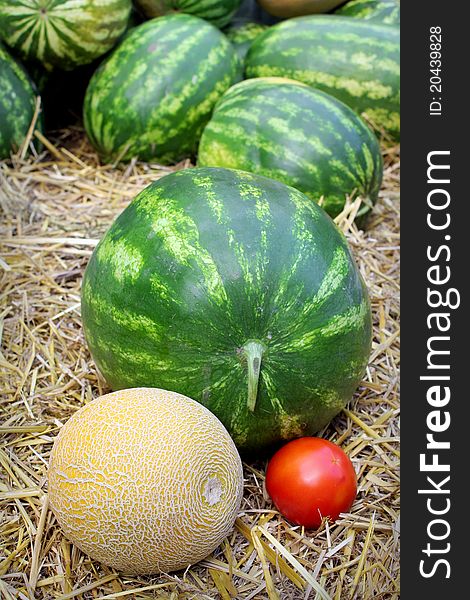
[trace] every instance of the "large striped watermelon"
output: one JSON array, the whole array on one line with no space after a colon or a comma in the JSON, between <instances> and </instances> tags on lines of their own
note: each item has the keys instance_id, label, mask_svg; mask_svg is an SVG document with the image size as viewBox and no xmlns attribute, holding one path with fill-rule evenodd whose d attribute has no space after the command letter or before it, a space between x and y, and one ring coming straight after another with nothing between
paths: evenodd
<instances>
[{"instance_id":1,"label":"large striped watermelon","mask_svg":"<svg viewBox=\"0 0 470 600\"><path fill-rule=\"evenodd\" d=\"M113 389L140 386L155 386L184 393L207 406L226 426L240 448L256 448L318 430L345 406L363 376L371 345L371 317L367 291L344 238L324 211L299 191L265 177L228 169L195 168L179 171L158 180L141 192L112 225L93 253L85 273L82 288L82 317L87 342L96 364Z\"/></svg>"},{"instance_id":2,"label":"large striped watermelon","mask_svg":"<svg viewBox=\"0 0 470 600\"><path fill-rule=\"evenodd\" d=\"M204 130L199 147L198 165L241 169L277 179L300 190L317 202L322 199L324 208L333 218L344 208L346 196L360 195L364 200L357 216L366 215L377 198L382 178L382 159L378 142L374 134L356 113L335 98L296 81L278 78L257 78L244 81L233 86L218 103L211 119Z\"/></svg>"},{"instance_id":3,"label":"large striped watermelon","mask_svg":"<svg viewBox=\"0 0 470 600\"><path fill-rule=\"evenodd\" d=\"M223 27L229 23L232 17L238 9L242 0L136 0L136 4L140 7L144 14L149 17L156 17L175 12L187 13L204 19L210 22L217 27Z\"/></svg>"},{"instance_id":4,"label":"large striped watermelon","mask_svg":"<svg viewBox=\"0 0 470 600\"><path fill-rule=\"evenodd\" d=\"M171 163L195 154L201 133L218 99L238 79L239 61L231 44L219 30L202 19L184 14L174 14L150 20L133 29L91 79L84 101L84 122L89 138L104 160L128 160L135 157L145 160L157 160L163 163Z\"/></svg>"},{"instance_id":5,"label":"large striped watermelon","mask_svg":"<svg viewBox=\"0 0 470 600\"><path fill-rule=\"evenodd\" d=\"M17 50L23 58L36 60L44 64L47 68L58 67L64 69L73 69L76 65L86 64L107 52L116 42L126 28L131 8L131 0L0 0L0 36L9 45Z\"/></svg>"},{"instance_id":6,"label":"large striped watermelon","mask_svg":"<svg viewBox=\"0 0 470 600\"><path fill-rule=\"evenodd\" d=\"M227 37L234 46L241 62L244 63L245 58L248 51L255 39L268 28L268 25L249 21L234 21L224 31Z\"/></svg>"},{"instance_id":7,"label":"large striped watermelon","mask_svg":"<svg viewBox=\"0 0 470 600\"><path fill-rule=\"evenodd\" d=\"M364 19L391 25L400 25L400 0L351 0L337 10L335 14L346 16Z\"/></svg>"},{"instance_id":8,"label":"large striped watermelon","mask_svg":"<svg viewBox=\"0 0 470 600\"><path fill-rule=\"evenodd\" d=\"M22 66L10 56L0 42L0 159L9 157L12 152L16 152L21 148L34 117L36 106L36 92L28 75ZM42 129L42 116L40 115L36 125L38 129Z\"/></svg>"},{"instance_id":9,"label":"large striped watermelon","mask_svg":"<svg viewBox=\"0 0 470 600\"><path fill-rule=\"evenodd\" d=\"M321 15L295 18L275 25L259 36L252 45L246 59L246 77L278 76L296 79L330 94L336 97L364 116L379 130L385 130L394 139L399 139L400 123L400 94L399 29L358 19L333 15Z\"/></svg>"}]
</instances>

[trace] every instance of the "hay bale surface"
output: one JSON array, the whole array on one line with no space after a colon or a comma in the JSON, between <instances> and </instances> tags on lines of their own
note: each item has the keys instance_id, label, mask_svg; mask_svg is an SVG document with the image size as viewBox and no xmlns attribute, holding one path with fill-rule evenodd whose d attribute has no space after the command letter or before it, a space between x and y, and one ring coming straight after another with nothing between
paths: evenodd
<instances>
[{"instance_id":1,"label":"hay bale surface","mask_svg":"<svg viewBox=\"0 0 470 600\"><path fill-rule=\"evenodd\" d=\"M333 525L325 523L318 531L305 531L288 523L277 513L263 488L265 462L244 464L246 482L243 504L233 533L209 558L183 572L153 577L126 577L92 560L72 546L64 537L48 505L46 473L51 445L61 426L81 405L110 390L97 373L84 341L80 317L80 286L82 274L93 249L114 218L142 188L173 169L135 162L125 167L101 166L80 128L71 128L44 142L47 149L38 157L26 159L20 155L11 162L0 163L0 436L0 597L27 599L76 598L249 599L399 599L399 148L384 150L385 176L380 198L366 232L356 230L353 220L359 204L352 202L336 220L347 236L370 291L374 322L373 350L366 376L350 404L319 434L344 447L358 473L359 492L351 511Z\"/></svg>"}]
</instances>

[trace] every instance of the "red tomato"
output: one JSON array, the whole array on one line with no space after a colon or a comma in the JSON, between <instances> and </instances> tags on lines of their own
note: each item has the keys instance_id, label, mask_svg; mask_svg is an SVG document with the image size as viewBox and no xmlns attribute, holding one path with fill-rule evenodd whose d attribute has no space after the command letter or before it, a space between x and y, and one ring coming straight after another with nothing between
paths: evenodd
<instances>
[{"instance_id":1,"label":"red tomato","mask_svg":"<svg viewBox=\"0 0 470 600\"><path fill-rule=\"evenodd\" d=\"M355 472L351 461L341 448L328 440L312 437L305 437L291 441L276 452L268 464L266 475L266 488L277 509L290 521L308 528L319 528L323 517L327 517L334 522L341 512L348 512L357 494L357 481Z\"/></svg>"}]
</instances>

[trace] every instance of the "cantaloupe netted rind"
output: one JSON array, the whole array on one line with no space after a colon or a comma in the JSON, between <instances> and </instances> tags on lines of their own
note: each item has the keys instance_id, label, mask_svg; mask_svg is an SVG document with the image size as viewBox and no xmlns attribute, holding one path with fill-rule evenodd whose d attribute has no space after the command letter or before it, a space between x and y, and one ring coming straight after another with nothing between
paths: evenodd
<instances>
[{"instance_id":1,"label":"cantaloupe netted rind","mask_svg":"<svg viewBox=\"0 0 470 600\"><path fill-rule=\"evenodd\" d=\"M242 466L237 449L221 422L202 405L180 394L153 388L123 390L105 395L80 408L64 426L55 441L50 460L48 478L50 505L66 536L85 553L105 564L130 574L147 574L181 569L206 557L230 533L241 503L243 484Z\"/></svg>"}]
</instances>

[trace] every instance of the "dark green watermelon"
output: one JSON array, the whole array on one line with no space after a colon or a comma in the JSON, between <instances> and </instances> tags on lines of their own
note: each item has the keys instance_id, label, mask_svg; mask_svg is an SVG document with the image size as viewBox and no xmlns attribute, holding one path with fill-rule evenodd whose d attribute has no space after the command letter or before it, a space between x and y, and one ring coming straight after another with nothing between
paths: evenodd
<instances>
[{"instance_id":1,"label":"dark green watermelon","mask_svg":"<svg viewBox=\"0 0 470 600\"><path fill-rule=\"evenodd\" d=\"M104 160L129 160L135 157L145 160L157 160L162 163L172 163L195 154L202 130L209 119L217 101L239 77L239 61L231 44L219 30L202 19L184 14L174 14L148 21L132 29L124 40L98 69L89 84L84 101L84 124L90 140Z\"/></svg>"},{"instance_id":2,"label":"dark green watermelon","mask_svg":"<svg viewBox=\"0 0 470 600\"><path fill-rule=\"evenodd\" d=\"M132 4L130 0L53 0L0 0L0 37L10 46L16 49L23 59L38 61L49 69L56 67L68 70L80 65L89 63L112 48L126 28Z\"/></svg>"},{"instance_id":3,"label":"dark green watermelon","mask_svg":"<svg viewBox=\"0 0 470 600\"><path fill-rule=\"evenodd\" d=\"M333 15L316 15L290 19L272 26L255 40L246 57L246 77L283 77L295 79L336 97L364 117L379 131L385 131L393 140L398 140L400 132L400 41L398 28L355 18Z\"/></svg>"},{"instance_id":4,"label":"dark green watermelon","mask_svg":"<svg viewBox=\"0 0 470 600\"><path fill-rule=\"evenodd\" d=\"M229 23L232 17L238 9L242 0L136 0L137 5L145 15L151 18L161 16L175 12L190 14L204 19L210 22L217 27L223 27Z\"/></svg>"},{"instance_id":5,"label":"dark green watermelon","mask_svg":"<svg viewBox=\"0 0 470 600\"><path fill-rule=\"evenodd\" d=\"M255 39L268 28L268 25L263 24L250 21L234 21L223 31L234 46L241 62L244 63L245 58L248 51Z\"/></svg>"},{"instance_id":6,"label":"dark green watermelon","mask_svg":"<svg viewBox=\"0 0 470 600\"><path fill-rule=\"evenodd\" d=\"M0 46L0 159L7 158L21 148L32 122L35 112L37 95L32 82L24 68L8 53L1 43ZM36 124L37 129L42 130L42 115L40 114ZM32 138L32 142L39 150L40 144Z\"/></svg>"},{"instance_id":7,"label":"dark green watermelon","mask_svg":"<svg viewBox=\"0 0 470 600\"><path fill-rule=\"evenodd\" d=\"M183 393L204 404L221 419L240 448L253 449L317 431L345 406L363 377L371 346L371 316L367 290L345 240L328 215L305 195L279 182L245 172L226 169L196 168L175 172L156 181L140 193L116 220L94 251L86 270L82 287L82 316L86 340L97 366L113 389L145 386L158 387Z\"/></svg>"},{"instance_id":8,"label":"dark green watermelon","mask_svg":"<svg viewBox=\"0 0 470 600\"><path fill-rule=\"evenodd\" d=\"M71 70L48 70L40 63L30 61L23 63L41 94L45 126L48 130L65 128L79 124L82 118L83 104L86 90L92 76L102 62L103 56L90 63L78 66ZM140 15L132 9L125 32L118 38L121 42L131 29L142 23Z\"/></svg>"},{"instance_id":9,"label":"dark green watermelon","mask_svg":"<svg viewBox=\"0 0 470 600\"><path fill-rule=\"evenodd\" d=\"M335 11L335 14L351 17L374 21L379 23L391 25L400 25L400 0L351 0Z\"/></svg>"},{"instance_id":10,"label":"dark green watermelon","mask_svg":"<svg viewBox=\"0 0 470 600\"><path fill-rule=\"evenodd\" d=\"M239 169L274 178L300 190L317 202L322 201L323 207L333 218L343 210L347 196L362 196L363 203L357 215L361 217L369 212L377 198L381 183L383 167L379 144L373 132L352 109L333 97L296 81L277 78L254 78L237 84L228 90L218 103L211 119L205 128L199 146L198 165Z\"/></svg>"}]
</instances>

